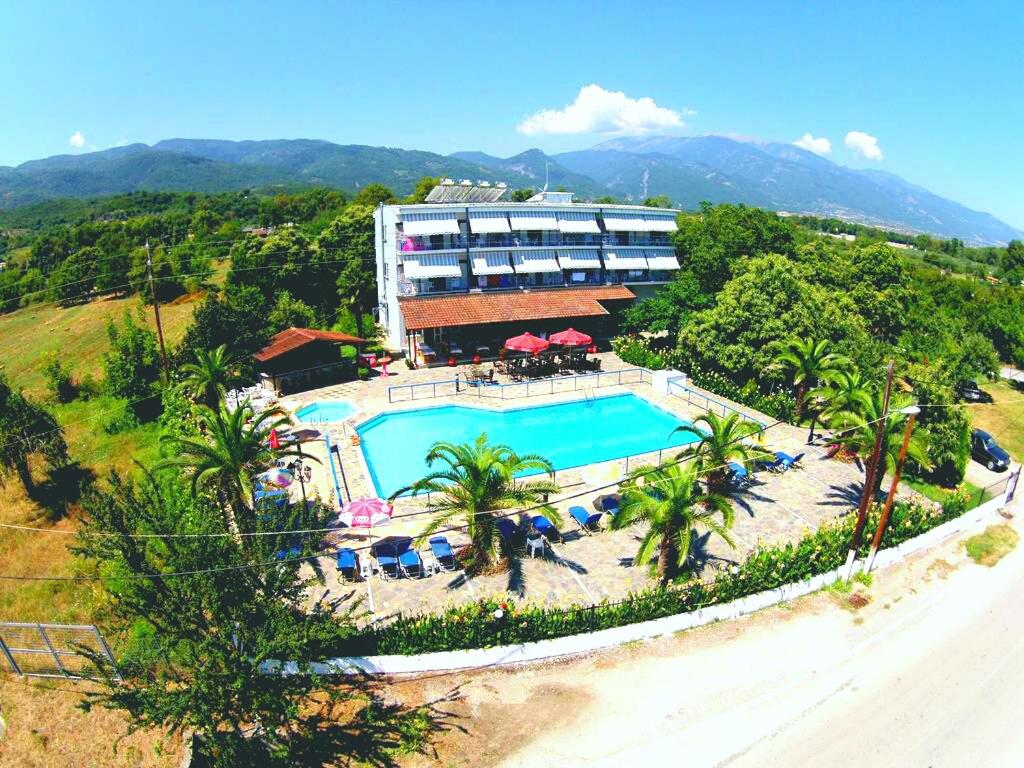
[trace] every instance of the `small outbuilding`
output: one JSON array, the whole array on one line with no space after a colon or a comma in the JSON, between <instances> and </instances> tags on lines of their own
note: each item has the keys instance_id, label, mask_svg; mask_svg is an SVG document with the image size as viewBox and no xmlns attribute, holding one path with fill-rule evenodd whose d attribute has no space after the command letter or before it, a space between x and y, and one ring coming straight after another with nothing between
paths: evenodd
<instances>
[{"instance_id":1,"label":"small outbuilding","mask_svg":"<svg viewBox=\"0 0 1024 768\"><path fill-rule=\"evenodd\" d=\"M287 394L356 378L357 372L356 357L360 346L366 343L365 339L339 332L291 327L275 335L265 347L254 354L261 383L266 388ZM356 354L349 358L344 358L339 347L344 345L356 347Z\"/></svg>"}]
</instances>

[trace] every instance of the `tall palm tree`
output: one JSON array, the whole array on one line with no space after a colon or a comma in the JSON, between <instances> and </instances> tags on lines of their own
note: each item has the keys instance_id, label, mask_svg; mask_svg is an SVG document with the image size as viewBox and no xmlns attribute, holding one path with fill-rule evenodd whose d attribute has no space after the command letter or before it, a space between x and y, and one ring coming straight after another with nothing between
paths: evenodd
<instances>
[{"instance_id":1,"label":"tall palm tree","mask_svg":"<svg viewBox=\"0 0 1024 768\"><path fill-rule=\"evenodd\" d=\"M839 369L847 368L853 364L848 358L829 352L829 342L823 339L817 340L809 338L791 340L776 358L776 363L791 370L793 383L796 388L796 418L798 423L803 414L805 396L808 390L818 385L826 376Z\"/></svg>"},{"instance_id":2,"label":"tall palm tree","mask_svg":"<svg viewBox=\"0 0 1024 768\"><path fill-rule=\"evenodd\" d=\"M548 460L535 454L520 455L507 445L490 445L484 432L472 443L455 444L448 442L436 442L429 451L425 459L432 470L435 464L443 465L411 485L396 491L391 498L407 493L418 494L426 492L431 494L429 509L435 516L420 536L420 543L440 529L457 521L464 523L471 540L471 562L467 564L471 571L478 571L492 565L501 556L508 560L510 574L517 570L519 555L499 534L496 522L512 510L543 503L547 495L558 492L559 486L553 481L554 469ZM547 477L526 481L516 478L522 473L544 473ZM561 521L553 508L545 507L545 514L557 525Z\"/></svg>"},{"instance_id":3,"label":"tall palm tree","mask_svg":"<svg viewBox=\"0 0 1024 768\"><path fill-rule=\"evenodd\" d=\"M679 453L677 458L692 457L698 470L704 473L709 489L719 491L724 490L729 473L728 463L737 461L748 467L761 453L757 446L746 441L761 432L761 426L735 412L723 417L710 411L694 420L692 424L679 426L672 432L688 432L698 437L698 442L692 444Z\"/></svg>"},{"instance_id":4,"label":"tall palm tree","mask_svg":"<svg viewBox=\"0 0 1024 768\"><path fill-rule=\"evenodd\" d=\"M247 401L232 412L222 407L215 410L202 405L197 408L197 415L204 430L204 437L193 438L174 435L163 435L162 440L172 457L158 463L157 468L169 466L187 468L190 473L193 494L206 487L214 490L234 525L240 526L248 522L249 513L255 506L253 477L280 458L301 455L297 449L271 449L268 439L270 431L290 424L290 420L280 409L274 408L255 414ZM316 459L302 453L305 458Z\"/></svg>"},{"instance_id":5,"label":"tall palm tree","mask_svg":"<svg viewBox=\"0 0 1024 768\"><path fill-rule=\"evenodd\" d=\"M883 393L877 391L857 410L849 410L835 414L828 422L840 431L832 440L833 444L843 445L854 454L861 467L866 471L865 464L873 451L877 426L882 417ZM891 398L888 417L885 422L881 452L883 463L879 465L873 493L877 494L881 488L884 475L894 472L903 438L904 425L908 416L898 411L912 403L912 399L904 395L897 395ZM922 430L916 430L912 435L908 448L908 457L924 468L931 468L926 435Z\"/></svg>"},{"instance_id":6,"label":"tall palm tree","mask_svg":"<svg viewBox=\"0 0 1024 768\"><path fill-rule=\"evenodd\" d=\"M871 406L872 392L876 389L876 382L865 377L855 366L847 370L842 369L831 371L825 375L822 385L808 392L808 397L824 404L817 416L827 425L840 413L858 413Z\"/></svg>"},{"instance_id":7,"label":"tall palm tree","mask_svg":"<svg viewBox=\"0 0 1024 768\"><path fill-rule=\"evenodd\" d=\"M182 365L180 369L185 375L177 387L194 401L215 410L226 396L227 390L246 381L239 373L239 363L228 355L226 345L222 345L212 350L194 349L196 362Z\"/></svg>"},{"instance_id":8,"label":"tall palm tree","mask_svg":"<svg viewBox=\"0 0 1024 768\"><path fill-rule=\"evenodd\" d=\"M634 559L636 565L648 564L657 552L656 575L663 586L687 565L694 540L701 529L717 535L734 548L735 544L729 532L734 520L734 510L728 499L721 494L703 489L698 481L699 471L692 461L685 464L667 463L658 467L650 466L636 468L621 486L622 498L619 512L613 517L611 525L616 530L644 521L648 527Z\"/></svg>"}]
</instances>

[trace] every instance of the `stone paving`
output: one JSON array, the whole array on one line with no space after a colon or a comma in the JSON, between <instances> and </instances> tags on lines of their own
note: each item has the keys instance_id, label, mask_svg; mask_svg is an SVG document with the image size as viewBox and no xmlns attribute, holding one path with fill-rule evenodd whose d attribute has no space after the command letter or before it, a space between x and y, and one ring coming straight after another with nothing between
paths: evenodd
<instances>
[{"instance_id":1,"label":"stone paving","mask_svg":"<svg viewBox=\"0 0 1024 768\"><path fill-rule=\"evenodd\" d=\"M557 472L562 492L551 500L560 515L562 540L549 546L547 557L525 560L526 597L530 600L563 605L614 600L651 583L648 568L632 565L642 529L602 530L584 536L566 511L574 504L597 510L602 496L615 493L615 489L593 490L598 485L609 484L642 463L657 463L658 453ZM806 453L799 466L785 473L757 472L751 486L736 493L735 550L716 537L699 548L702 567L715 568L738 562L760 541L773 542L792 540L828 519L853 511L859 498L861 474L854 466L824 457L822 449L805 445L805 430L782 424L770 427L764 441L765 451L783 450L792 455ZM381 621L397 614L435 611L447 605L504 593L507 585L505 575L466 578L460 573L438 573L423 579L383 580L376 575L353 584L341 584L332 561L325 558L326 588L317 589L310 599L338 598L353 592L364 599L371 620ZM387 387L399 383L429 384L451 379L452 369L402 370L401 376L337 385L287 398L283 404L291 410L318 400L345 398L359 406L359 414L344 423L325 426L338 450L344 475L340 480L342 498L376 494L354 436L356 424L379 413L411 407L409 401L389 403ZM359 549L384 536L417 536L429 518L424 500L399 500L392 523L365 536L342 531L331 536L332 543ZM465 393L416 401L422 408L471 400L481 407L498 409L579 399L582 393L554 385L555 393L504 401ZM649 383L635 382L600 387L601 394L630 391L690 421L705 410L681 397L657 394ZM313 478L307 489L334 504L338 503L324 442L309 443L309 451L322 462L313 466ZM628 368L612 354L601 355L604 370L614 371ZM763 423L771 423L768 417L717 397L711 396ZM462 532L445 533L454 548L469 541ZM427 563L431 561L428 547L422 547Z\"/></svg>"}]
</instances>

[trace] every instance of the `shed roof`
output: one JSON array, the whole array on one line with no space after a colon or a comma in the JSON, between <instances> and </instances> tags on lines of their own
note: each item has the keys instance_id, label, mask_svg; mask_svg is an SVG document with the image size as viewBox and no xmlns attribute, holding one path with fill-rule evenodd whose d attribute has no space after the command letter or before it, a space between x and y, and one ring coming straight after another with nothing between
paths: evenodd
<instances>
[{"instance_id":1,"label":"shed roof","mask_svg":"<svg viewBox=\"0 0 1024 768\"><path fill-rule=\"evenodd\" d=\"M361 344L366 343L364 339L340 332L291 327L276 334L264 348L252 355L257 361L264 362L278 357L293 350L315 341L323 341L335 343Z\"/></svg>"}]
</instances>

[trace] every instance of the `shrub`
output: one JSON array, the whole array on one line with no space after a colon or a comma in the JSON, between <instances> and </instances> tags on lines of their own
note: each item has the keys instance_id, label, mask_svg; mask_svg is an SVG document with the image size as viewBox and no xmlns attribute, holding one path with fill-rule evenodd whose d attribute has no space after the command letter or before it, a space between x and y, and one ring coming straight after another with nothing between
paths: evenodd
<instances>
[{"instance_id":1,"label":"shrub","mask_svg":"<svg viewBox=\"0 0 1024 768\"><path fill-rule=\"evenodd\" d=\"M444 612L399 617L388 625L339 640L338 651L349 654L413 654L532 642L607 629L657 619L724 603L835 570L845 562L856 518L852 513L805 533L799 541L786 544L759 544L741 565L717 573L711 581L692 580L686 583L632 593L619 602L564 608L518 602L506 596L498 596L448 608ZM894 506L881 547L891 548L962 514L965 508L964 494L951 494L943 504L912 504L901 501ZM866 556L881 510L876 505L869 511L868 526L858 555Z\"/></svg>"},{"instance_id":2,"label":"shrub","mask_svg":"<svg viewBox=\"0 0 1024 768\"><path fill-rule=\"evenodd\" d=\"M625 362L635 366L656 370L667 367L665 357L651 350L649 342L641 336L619 336L612 340L611 345L614 352Z\"/></svg>"},{"instance_id":3,"label":"shrub","mask_svg":"<svg viewBox=\"0 0 1024 768\"><path fill-rule=\"evenodd\" d=\"M59 403L68 403L75 399L78 390L73 381L71 371L55 354L44 363L43 373L47 387L52 398Z\"/></svg>"},{"instance_id":4,"label":"shrub","mask_svg":"<svg viewBox=\"0 0 1024 768\"><path fill-rule=\"evenodd\" d=\"M116 435L133 429L139 425L139 420L130 402L123 399L110 399L111 406L106 412L106 417L103 421L101 426L104 432L109 435Z\"/></svg>"}]
</instances>

